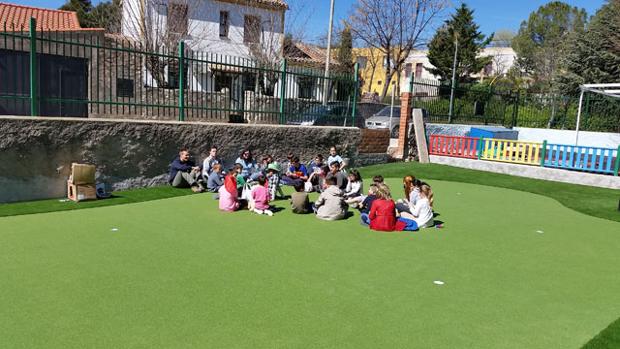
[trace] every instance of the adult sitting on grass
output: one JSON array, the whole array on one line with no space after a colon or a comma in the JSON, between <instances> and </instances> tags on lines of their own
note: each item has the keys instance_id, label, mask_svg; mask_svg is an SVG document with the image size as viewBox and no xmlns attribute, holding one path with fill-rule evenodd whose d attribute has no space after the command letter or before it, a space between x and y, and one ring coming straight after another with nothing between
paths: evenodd
<instances>
[{"instance_id":1,"label":"adult sitting on grass","mask_svg":"<svg viewBox=\"0 0 620 349\"><path fill-rule=\"evenodd\" d=\"M327 187L321 194L315 203L314 208L317 218L324 220L337 220L344 219L348 210L348 206L344 200L344 193L336 184L336 177L330 177L325 179Z\"/></svg>"},{"instance_id":2,"label":"adult sitting on grass","mask_svg":"<svg viewBox=\"0 0 620 349\"><path fill-rule=\"evenodd\" d=\"M240 164L242 169L241 174L245 179L256 179L260 176L260 172L258 171L258 167L255 160L254 161L251 151L248 149L246 149L241 152L240 156L236 159L235 164ZM254 178L251 177L254 176Z\"/></svg>"},{"instance_id":3,"label":"adult sitting on grass","mask_svg":"<svg viewBox=\"0 0 620 349\"><path fill-rule=\"evenodd\" d=\"M340 165L342 165L338 162L336 161L331 163L330 168L330 172L327 174L326 179L329 178L335 178L336 184L341 190L345 190L348 184L348 180L347 175L343 173L340 169Z\"/></svg>"},{"instance_id":4,"label":"adult sitting on grass","mask_svg":"<svg viewBox=\"0 0 620 349\"><path fill-rule=\"evenodd\" d=\"M169 183L176 188L191 188L192 191L197 192L202 192L204 189L201 178L201 168L195 165L195 164L190 158L190 151L186 148L182 148L179 152L179 154L173 161L170 166Z\"/></svg>"},{"instance_id":5,"label":"adult sitting on grass","mask_svg":"<svg viewBox=\"0 0 620 349\"><path fill-rule=\"evenodd\" d=\"M217 147L213 146L212 146L210 150L209 156L203 161L202 175L204 180L206 181L209 177L213 170L214 165L219 164L223 167L223 163L219 158L217 155L217 151L218 151Z\"/></svg>"}]
</instances>

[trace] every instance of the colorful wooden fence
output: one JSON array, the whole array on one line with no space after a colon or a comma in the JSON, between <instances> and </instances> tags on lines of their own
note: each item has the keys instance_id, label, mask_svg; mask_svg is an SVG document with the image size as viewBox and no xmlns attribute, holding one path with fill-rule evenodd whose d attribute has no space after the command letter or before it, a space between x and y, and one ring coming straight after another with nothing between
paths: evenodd
<instances>
[{"instance_id":1,"label":"colorful wooden fence","mask_svg":"<svg viewBox=\"0 0 620 349\"><path fill-rule=\"evenodd\" d=\"M546 142L530 142L501 139L490 139L470 137L438 135L430 135L429 140L429 154L435 155L503 162L589 172L596 173L619 175L620 167L620 145L617 149L556 144L550 144Z\"/></svg>"},{"instance_id":2,"label":"colorful wooden fence","mask_svg":"<svg viewBox=\"0 0 620 349\"><path fill-rule=\"evenodd\" d=\"M439 155L464 158L470 158L474 159L478 157L478 151L480 139L479 138L455 136L431 135L429 141L429 153L432 155Z\"/></svg>"},{"instance_id":3,"label":"colorful wooden fence","mask_svg":"<svg viewBox=\"0 0 620 349\"><path fill-rule=\"evenodd\" d=\"M541 166L540 165L540 156L543 143L537 142L528 142L512 140L496 139L483 139L482 148L479 159L485 160Z\"/></svg>"},{"instance_id":4,"label":"colorful wooden fence","mask_svg":"<svg viewBox=\"0 0 620 349\"><path fill-rule=\"evenodd\" d=\"M620 167L620 160L618 156L620 152L620 147L617 149L592 147L556 144L545 144L545 155L540 164L545 167L561 168L565 169L618 175L618 167Z\"/></svg>"}]
</instances>

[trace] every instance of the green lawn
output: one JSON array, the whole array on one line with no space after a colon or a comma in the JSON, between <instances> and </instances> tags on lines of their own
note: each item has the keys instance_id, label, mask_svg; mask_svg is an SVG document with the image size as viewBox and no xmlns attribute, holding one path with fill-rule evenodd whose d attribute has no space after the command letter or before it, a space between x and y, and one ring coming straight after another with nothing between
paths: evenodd
<instances>
[{"instance_id":1,"label":"green lawn","mask_svg":"<svg viewBox=\"0 0 620 349\"><path fill-rule=\"evenodd\" d=\"M394 163L392 164L366 167L360 169L364 176L371 177L376 174L381 174L386 177L401 178L406 175L412 174L424 180L442 180L485 185L525 191L550 197L556 200L565 206L589 215L620 222L620 213L618 209L620 198L620 190L615 190L575 185L518 177L433 164L424 165L417 163ZM180 190L166 186L152 188L115 192L113 199L76 203L56 199L6 204L0 204L0 217L27 214L69 210L98 207L139 202L191 194L190 190Z\"/></svg>"},{"instance_id":2,"label":"green lawn","mask_svg":"<svg viewBox=\"0 0 620 349\"><path fill-rule=\"evenodd\" d=\"M445 228L401 233L377 233L359 225L357 215L345 221L323 222L310 215L294 216L284 200L275 204L286 209L269 218L246 212L220 213L210 194L195 195L106 207L0 218L0 310L0 338L6 348L109 348L113 347L180 348L580 348L620 315L618 266L620 262L620 223L594 217L568 209L567 197L548 191L548 197L515 190L433 179L449 169L440 166L426 167L400 164L362 170L367 177L377 173L399 178L406 170L430 181L436 194L436 210ZM502 184L525 185L535 193L536 184L511 180ZM455 181L465 181L456 170L449 175ZM397 178L387 182L394 188L402 186ZM445 281L443 286L432 283L437 280ZM606 195L601 207L612 198ZM592 194L585 199L597 202Z\"/></svg>"}]
</instances>

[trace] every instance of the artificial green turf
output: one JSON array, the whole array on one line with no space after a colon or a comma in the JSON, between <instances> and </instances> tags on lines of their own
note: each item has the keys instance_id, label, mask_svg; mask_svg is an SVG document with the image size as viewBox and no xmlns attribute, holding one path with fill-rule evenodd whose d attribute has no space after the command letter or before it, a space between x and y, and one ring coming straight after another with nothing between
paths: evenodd
<instances>
[{"instance_id":1,"label":"artificial green turf","mask_svg":"<svg viewBox=\"0 0 620 349\"><path fill-rule=\"evenodd\" d=\"M363 175L370 176L380 174L387 178L394 178L412 174L424 180L443 180L485 185L520 190L548 196L577 211L598 217L616 221L620 221L620 212L618 208L620 197L620 190L581 186L512 176L472 170L434 164L404 163L394 163L393 164L365 167L360 169ZM165 186L152 188L115 192L115 198L88 202L74 203L55 199L29 202L6 204L0 204L0 217L27 214L97 207L138 202L192 194L188 189L177 189Z\"/></svg>"},{"instance_id":2,"label":"artificial green turf","mask_svg":"<svg viewBox=\"0 0 620 349\"><path fill-rule=\"evenodd\" d=\"M360 172L365 176L383 175L384 177L401 178L407 175L413 175L424 180L443 180L484 185L525 191L550 197L556 200L565 206L575 210L592 216L620 222L620 190L602 188L547 181L487 172L452 167L443 165L433 164L426 165L412 162L413 163L397 163L361 168Z\"/></svg>"},{"instance_id":3,"label":"artificial green turf","mask_svg":"<svg viewBox=\"0 0 620 349\"><path fill-rule=\"evenodd\" d=\"M112 197L103 200L85 201L77 203L66 199L52 199L13 203L4 204L0 204L0 217L29 214L71 210L109 206L140 202L194 194L188 189L179 189L168 186L161 186L148 188L114 192Z\"/></svg>"},{"instance_id":4,"label":"artificial green turf","mask_svg":"<svg viewBox=\"0 0 620 349\"><path fill-rule=\"evenodd\" d=\"M618 319L610 325L584 346L582 349L611 349L620 348L620 319Z\"/></svg>"},{"instance_id":5,"label":"artificial green turf","mask_svg":"<svg viewBox=\"0 0 620 349\"><path fill-rule=\"evenodd\" d=\"M0 337L6 348L108 348L113 347L186 348L579 348L620 315L618 266L620 262L620 223L579 214L548 198L520 191L451 182L431 181L437 198L436 210L446 227L411 233L377 233L360 226L356 216L346 221L322 222L311 215L295 216L287 208L270 218L245 212L220 213L211 195L195 195L112 207L0 218L0 310ZM388 184L398 189L401 180L393 179ZM434 280L443 280L445 285L434 285ZM286 201L275 202L285 208Z\"/></svg>"}]
</instances>

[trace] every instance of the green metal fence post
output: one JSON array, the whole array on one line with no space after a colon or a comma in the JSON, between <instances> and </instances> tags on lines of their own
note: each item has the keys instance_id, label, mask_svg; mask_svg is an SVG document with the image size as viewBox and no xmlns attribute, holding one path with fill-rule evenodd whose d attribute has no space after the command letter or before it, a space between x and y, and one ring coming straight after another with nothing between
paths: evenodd
<instances>
[{"instance_id":1,"label":"green metal fence post","mask_svg":"<svg viewBox=\"0 0 620 349\"><path fill-rule=\"evenodd\" d=\"M513 113L512 117L511 128L513 128L515 127L517 122L518 112L520 100L520 93L518 90L517 92L514 99Z\"/></svg>"},{"instance_id":2,"label":"green metal fence post","mask_svg":"<svg viewBox=\"0 0 620 349\"><path fill-rule=\"evenodd\" d=\"M615 168L614 171L614 176L618 176L619 175L620 167L620 146L618 146L616 158Z\"/></svg>"},{"instance_id":3,"label":"green metal fence post","mask_svg":"<svg viewBox=\"0 0 620 349\"><path fill-rule=\"evenodd\" d=\"M283 58L281 66L281 73L280 96L280 124L284 124L285 122L285 97L286 89L287 67L287 60Z\"/></svg>"},{"instance_id":4,"label":"green metal fence post","mask_svg":"<svg viewBox=\"0 0 620 349\"><path fill-rule=\"evenodd\" d=\"M544 140L542 145L541 154L540 165L541 167L545 167L545 161L547 145L547 141L545 140Z\"/></svg>"},{"instance_id":5,"label":"green metal fence post","mask_svg":"<svg viewBox=\"0 0 620 349\"><path fill-rule=\"evenodd\" d=\"M479 148L477 156L477 159L480 160L482 156L482 154L484 150L484 137L480 137L479 140Z\"/></svg>"},{"instance_id":6,"label":"green metal fence post","mask_svg":"<svg viewBox=\"0 0 620 349\"><path fill-rule=\"evenodd\" d=\"M179 60L178 66L179 70L178 78L179 96L178 104L179 112L179 121L185 121L185 107L184 103L185 91L185 75L184 71L185 65L185 45L184 41L180 41L179 46L179 50L178 54Z\"/></svg>"},{"instance_id":7,"label":"green metal fence post","mask_svg":"<svg viewBox=\"0 0 620 349\"><path fill-rule=\"evenodd\" d=\"M353 96L352 117L352 127L355 127L356 125L355 121L356 117L357 105L357 98L359 86L359 63L356 62L354 66L354 92Z\"/></svg>"},{"instance_id":8,"label":"green metal fence post","mask_svg":"<svg viewBox=\"0 0 620 349\"><path fill-rule=\"evenodd\" d=\"M33 16L30 20L29 28L30 42L30 51L29 56L30 60L29 64L30 74L30 102L31 116L38 116L38 90L37 59L36 44L37 40L36 27L36 20Z\"/></svg>"}]
</instances>

